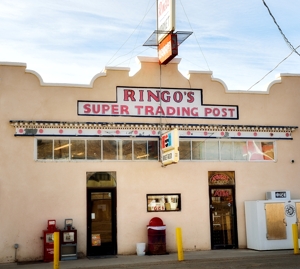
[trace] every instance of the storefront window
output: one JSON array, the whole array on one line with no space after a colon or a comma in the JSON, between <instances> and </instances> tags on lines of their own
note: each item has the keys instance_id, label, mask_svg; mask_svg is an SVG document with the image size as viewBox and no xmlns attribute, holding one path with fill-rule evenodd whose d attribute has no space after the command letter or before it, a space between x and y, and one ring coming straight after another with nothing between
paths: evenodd
<instances>
[{"instance_id":1,"label":"storefront window","mask_svg":"<svg viewBox=\"0 0 300 269\"><path fill-rule=\"evenodd\" d=\"M103 140L103 160L117 160L117 141L115 140Z\"/></svg>"},{"instance_id":2,"label":"storefront window","mask_svg":"<svg viewBox=\"0 0 300 269\"><path fill-rule=\"evenodd\" d=\"M119 160L132 160L132 141L130 140L120 140L119 143Z\"/></svg>"},{"instance_id":3,"label":"storefront window","mask_svg":"<svg viewBox=\"0 0 300 269\"><path fill-rule=\"evenodd\" d=\"M190 160L191 158L191 145L190 141L180 141L179 144L179 149L180 153L179 156L180 160Z\"/></svg>"},{"instance_id":4,"label":"storefront window","mask_svg":"<svg viewBox=\"0 0 300 269\"><path fill-rule=\"evenodd\" d=\"M54 157L52 156L53 150L53 140L42 140L38 139L37 142L37 158L40 159L51 159Z\"/></svg>"},{"instance_id":5,"label":"storefront window","mask_svg":"<svg viewBox=\"0 0 300 269\"><path fill-rule=\"evenodd\" d=\"M234 145L234 160L245 160L243 161L247 160L247 145L245 141L237 142L235 140Z\"/></svg>"},{"instance_id":6,"label":"storefront window","mask_svg":"<svg viewBox=\"0 0 300 269\"><path fill-rule=\"evenodd\" d=\"M87 140L87 159L90 160L100 160L101 158L101 140Z\"/></svg>"},{"instance_id":7,"label":"storefront window","mask_svg":"<svg viewBox=\"0 0 300 269\"><path fill-rule=\"evenodd\" d=\"M192 159L195 160L205 160L205 142L203 141L192 141Z\"/></svg>"},{"instance_id":8,"label":"storefront window","mask_svg":"<svg viewBox=\"0 0 300 269\"><path fill-rule=\"evenodd\" d=\"M206 153L206 160L219 160L219 145L218 141L206 141L206 149L205 147Z\"/></svg>"},{"instance_id":9,"label":"storefront window","mask_svg":"<svg viewBox=\"0 0 300 269\"><path fill-rule=\"evenodd\" d=\"M147 141L148 145L148 160L158 160L158 142L156 141Z\"/></svg>"},{"instance_id":10,"label":"storefront window","mask_svg":"<svg viewBox=\"0 0 300 269\"><path fill-rule=\"evenodd\" d=\"M177 194L147 194L147 210L148 212L169 211L180 211L181 209L181 194L175 193Z\"/></svg>"},{"instance_id":11,"label":"storefront window","mask_svg":"<svg viewBox=\"0 0 300 269\"><path fill-rule=\"evenodd\" d=\"M85 159L85 140L72 140L71 147L71 159Z\"/></svg>"},{"instance_id":12,"label":"storefront window","mask_svg":"<svg viewBox=\"0 0 300 269\"><path fill-rule=\"evenodd\" d=\"M220 144L220 150L221 156L221 160L233 160L233 142L221 141Z\"/></svg>"},{"instance_id":13,"label":"storefront window","mask_svg":"<svg viewBox=\"0 0 300 269\"><path fill-rule=\"evenodd\" d=\"M69 140L54 140L54 159L69 159L69 150L71 143L70 145Z\"/></svg>"},{"instance_id":14,"label":"storefront window","mask_svg":"<svg viewBox=\"0 0 300 269\"><path fill-rule=\"evenodd\" d=\"M248 150L249 160L253 161L258 160L274 160L274 147L273 142L262 142L252 141L248 141Z\"/></svg>"},{"instance_id":15,"label":"storefront window","mask_svg":"<svg viewBox=\"0 0 300 269\"><path fill-rule=\"evenodd\" d=\"M36 139L36 160L118 160L122 161L159 160L159 148L158 139L143 140L133 139L110 139L105 138L101 139ZM202 161L274 161L276 157L275 150L275 141L239 140L190 140L186 139L179 142L179 153L181 161L197 160Z\"/></svg>"}]
</instances>

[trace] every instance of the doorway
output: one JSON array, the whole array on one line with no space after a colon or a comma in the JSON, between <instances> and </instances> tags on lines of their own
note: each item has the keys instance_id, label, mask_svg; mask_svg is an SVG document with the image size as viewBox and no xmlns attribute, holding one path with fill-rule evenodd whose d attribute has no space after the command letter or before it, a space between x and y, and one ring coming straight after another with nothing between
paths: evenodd
<instances>
[{"instance_id":1,"label":"doorway","mask_svg":"<svg viewBox=\"0 0 300 269\"><path fill-rule=\"evenodd\" d=\"M231 177L229 178L228 172L224 174L224 172L218 172L217 174L215 173L213 177L210 177L209 195L210 203L210 215L211 237L211 249L231 249L238 248L237 231L236 209L235 202L235 186L231 184L234 183L234 178ZM223 180L227 178L229 180Z\"/></svg>"},{"instance_id":2,"label":"doorway","mask_svg":"<svg viewBox=\"0 0 300 269\"><path fill-rule=\"evenodd\" d=\"M116 188L87 188L87 256L94 256L113 255L117 255L116 222Z\"/></svg>"}]
</instances>

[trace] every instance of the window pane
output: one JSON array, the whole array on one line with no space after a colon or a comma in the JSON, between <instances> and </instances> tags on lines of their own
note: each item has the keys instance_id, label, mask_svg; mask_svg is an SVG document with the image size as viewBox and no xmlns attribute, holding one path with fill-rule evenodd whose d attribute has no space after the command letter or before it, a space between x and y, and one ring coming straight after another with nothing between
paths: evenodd
<instances>
[{"instance_id":1,"label":"window pane","mask_svg":"<svg viewBox=\"0 0 300 269\"><path fill-rule=\"evenodd\" d=\"M158 160L158 141L148 141L148 160Z\"/></svg>"},{"instance_id":2,"label":"window pane","mask_svg":"<svg viewBox=\"0 0 300 269\"><path fill-rule=\"evenodd\" d=\"M252 141L248 141L248 150L249 160L253 161L254 160L263 160L263 154L261 148L261 142Z\"/></svg>"},{"instance_id":3,"label":"window pane","mask_svg":"<svg viewBox=\"0 0 300 269\"><path fill-rule=\"evenodd\" d=\"M69 140L54 140L54 159L69 159L69 149L70 143L69 145Z\"/></svg>"},{"instance_id":4,"label":"window pane","mask_svg":"<svg viewBox=\"0 0 300 269\"><path fill-rule=\"evenodd\" d=\"M117 141L113 140L103 140L103 159L106 160L117 160Z\"/></svg>"},{"instance_id":5,"label":"window pane","mask_svg":"<svg viewBox=\"0 0 300 269\"><path fill-rule=\"evenodd\" d=\"M221 141L220 144L220 148L221 160L233 160L233 144L234 143L230 142Z\"/></svg>"},{"instance_id":6,"label":"window pane","mask_svg":"<svg viewBox=\"0 0 300 269\"><path fill-rule=\"evenodd\" d=\"M179 156L180 160L190 160L191 158L191 152L190 141L180 141L179 144Z\"/></svg>"},{"instance_id":7,"label":"window pane","mask_svg":"<svg viewBox=\"0 0 300 269\"><path fill-rule=\"evenodd\" d=\"M123 140L119 141L119 160L132 160L132 141L130 140Z\"/></svg>"},{"instance_id":8,"label":"window pane","mask_svg":"<svg viewBox=\"0 0 300 269\"><path fill-rule=\"evenodd\" d=\"M134 160L143 160L147 159L147 141L133 141L134 143Z\"/></svg>"},{"instance_id":9,"label":"window pane","mask_svg":"<svg viewBox=\"0 0 300 269\"><path fill-rule=\"evenodd\" d=\"M85 140L71 140L71 159L85 159Z\"/></svg>"},{"instance_id":10,"label":"window pane","mask_svg":"<svg viewBox=\"0 0 300 269\"><path fill-rule=\"evenodd\" d=\"M263 158L265 160L274 160L274 149L273 142L262 142L261 145L262 146Z\"/></svg>"},{"instance_id":11,"label":"window pane","mask_svg":"<svg viewBox=\"0 0 300 269\"><path fill-rule=\"evenodd\" d=\"M219 160L219 152L218 141L206 141L206 160Z\"/></svg>"},{"instance_id":12,"label":"window pane","mask_svg":"<svg viewBox=\"0 0 300 269\"><path fill-rule=\"evenodd\" d=\"M37 159L52 159L53 157L52 150L53 152L53 140L39 140L41 139L37 140Z\"/></svg>"},{"instance_id":13,"label":"window pane","mask_svg":"<svg viewBox=\"0 0 300 269\"><path fill-rule=\"evenodd\" d=\"M192 159L195 160L205 160L205 142L203 141L192 141Z\"/></svg>"},{"instance_id":14,"label":"window pane","mask_svg":"<svg viewBox=\"0 0 300 269\"><path fill-rule=\"evenodd\" d=\"M101 158L101 140L87 140L87 159L90 160L100 160Z\"/></svg>"},{"instance_id":15,"label":"window pane","mask_svg":"<svg viewBox=\"0 0 300 269\"><path fill-rule=\"evenodd\" d=\"M247 147L246 142L234 142L234 160L247 160Z\"/></svg>"}]
</instances>

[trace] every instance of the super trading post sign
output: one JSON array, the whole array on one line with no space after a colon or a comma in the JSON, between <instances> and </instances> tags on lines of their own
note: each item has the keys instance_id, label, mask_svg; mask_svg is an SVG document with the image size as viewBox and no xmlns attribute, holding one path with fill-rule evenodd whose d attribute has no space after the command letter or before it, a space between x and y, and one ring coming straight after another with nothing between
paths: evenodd
<instances>
[{"instance_id":1,"label":"super trading post sign","mask_svg":"<svg viewBox=\"0 0 300 269\"><path fill-rule=\"evenodd\" d=\"M175 129L171 131L164 134L162 134L161 139L162 161L163 165L168 165L173 163L177 163L179 160L179 149L178 151L179 145L179 138L178 131L175 127Z\"/></svg>"},{"instance_id":2,"label":"super trading post sign","mask_svg":"<svg viewBox=\"0 0 300 269\"><path fill-rule=\"evenodd\" d=\"M150 88L117 87L117 101L77 101L77 107L78 115L83 116L111 116L134 117L146 117L185 118L198 118L221 119L238 119L238 106L230 105L205 105L202 101L202 90L200 89Z\"/></svg>"}]
</instances>

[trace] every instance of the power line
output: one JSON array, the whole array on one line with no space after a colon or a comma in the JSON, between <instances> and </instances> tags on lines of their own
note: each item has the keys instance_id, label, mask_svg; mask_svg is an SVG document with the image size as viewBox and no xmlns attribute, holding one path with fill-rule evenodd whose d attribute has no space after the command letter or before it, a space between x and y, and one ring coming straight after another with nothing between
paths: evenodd
<instances>
[{"instance_id":1,"label":"power line","mask_svg":"<svg viewBox=\"0 0 300 269\"><path fill-rule=\"evenodd\" d=\"M191 29L194 34L197 44L200 49L202 55L205 61L209 71L211 71L205 56L198 41L198 40L194 31L187 15L183 5L181 1L181 0L180 1L180 3L182 7L186 17Z\"/></svg>"},{"instance_id":2,"label":"power line","mask_svg":"<svg viewBox=\"0 0 300 269\"><path fill-rule=\"evenodd\" d=\"M277 22L275 18L272 14L269 8L265 2L266 1L262 0L265 6L268 10L268 11L274 22L278 28L285 41L292 50L292 51L296 53L300 56L300 55L289 41L285 35L284 34Z\"/></svg>"},{"instance_id":3,"label":"power line","mask_svg":"<svg viewBox=\"0 0 300 269\"><path fill-rule=\"evenodd\" d=\"M252 88L257 84L262 81L265 77L275 70L278 66L288 58L295 52L296 52L296 48L297 50L300 46L300 45L298 46L295 48L294 48L292 52L280 62L270 71L262 78L257 82L250 87L247 91L248 91Z\"/></svg>"}]
</instances>

